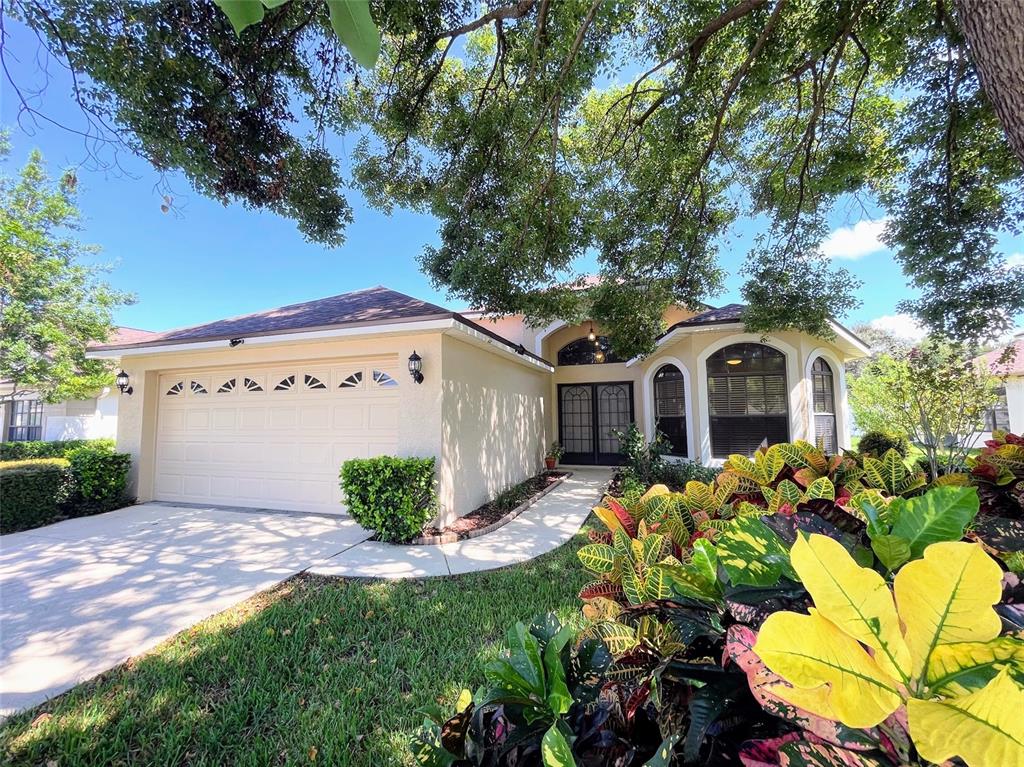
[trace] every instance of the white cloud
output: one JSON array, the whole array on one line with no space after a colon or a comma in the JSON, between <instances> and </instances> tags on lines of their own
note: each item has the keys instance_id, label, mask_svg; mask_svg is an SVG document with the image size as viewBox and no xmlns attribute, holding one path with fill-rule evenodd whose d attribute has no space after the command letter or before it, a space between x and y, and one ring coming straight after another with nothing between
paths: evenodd
<instances>
[{"instance_id":1,"label":"white cloud","mask_svg":"<svg viewBox=\"0 0 1024 767\"><path fill-rule=\"evenodd\" d=\"M1008 270L1015 267L1024 267L1024 253L1018 252L1007 257L1004 263L1004 267Z\"/></svg>"},{"instance_id":2,"label":"white cloud","mask_svg":"<svg viewBox=\"0 0 1024 767\"><path fill-rule=\"evenodd\" d=\"M917 341L923 338L927 332L913 316L903 313L885 315L870 321L869 325L873 328L890 332L899 337L912 341Z\"/></svg>"},{"instance_id":3,"label":"white cloud","mask_svg":"<svg viewBox=\"0 0 1024 767\"><path fill-rule=\"evenodd\" d=\"M887 247L880 239L887 222L886 217L878 220L861 220L851 227L842 227L832 232L822 243L821 250L825 256L831 258L855 260L875 252L883 250Z\"/></svg>"}]
</instances>

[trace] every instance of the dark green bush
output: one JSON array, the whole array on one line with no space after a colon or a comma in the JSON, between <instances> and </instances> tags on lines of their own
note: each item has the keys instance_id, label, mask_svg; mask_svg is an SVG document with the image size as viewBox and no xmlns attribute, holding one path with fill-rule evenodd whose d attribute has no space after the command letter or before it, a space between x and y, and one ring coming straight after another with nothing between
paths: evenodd
<instances>
[{"instance_id":1,"label":"dark green bush","mask_svg":"<svg viewBox=\"0 0 1024 767\"><path fill-rule=\"evenodd\" d=\"M92 440L43 441L9 442L0 443L0 461L11 461L41 458L61 458L66 457L68 453L83 447L105 448L111 451L116 447L113 439L96 439Z\"/></svg>"},{"instance_id":2,"label":"dark green bush","mask_svg":"<svg viewBox=\"0 0 1024 767\"><path fill-rule=\"evenodd\" d=\"M657 433L654 441L647 443L643 434L634 423L626 431L616 433L620 443L620 452L625 459L621 472L623 488L644 489L657 484L664 484L675 490L682 490L688 481L711 482L721 470L689 461L671 461L664 458L670 446L662 433Z\"/></svg>"},{"instance_id":3,"label":"dark green bush","mask_svg":"<svg viewBox=\"0 0 1024 767\"><path fill-rule=\"evenodd\" d=\"M126 493L131 460L130 455L116 452L106 445L96 445L90 444L69 452L67 456L74 482L74 491L72 499L72 510L76 516L98 513L121 507L127 503Z\"/></svg>"},{"instance_id":4,"label":"dark green bush","mask_svg":"<svg viewBox=\"0 0 1024 767\"><path fill-rule=\"evenodd\" d=\"M867 453L880 458L890 449L894 449L905 458L908 454L910 447L907 437L899 434L880 431L868 431L861 438L858 445L858 452Z\"/></svg>"},{"instance_id":5,"label":"dark green bush","mask_svg":"<svg viewBox=\"0 0 1024 767\"><path fill-rule=\"evenodd\" d=\"M17 461L0 462L0 535L38 527L57 521L65 516L65 505L73 483L69 462L61 458L48 458Z\"/></svg>"},{"instance_id":6,"label":"dark green bush","mask_svg":"<svg viewBox=\"0 0 1024 767\"><path fill-rule=\"evenodd\" d=\"M404 542L414 538L437 513L435 458L403 458L387 456L366 459L352 459L344 462L341 469L341 484L348 512L364 528L376 530L381 541Z\"/></svg>"}]
</instances>

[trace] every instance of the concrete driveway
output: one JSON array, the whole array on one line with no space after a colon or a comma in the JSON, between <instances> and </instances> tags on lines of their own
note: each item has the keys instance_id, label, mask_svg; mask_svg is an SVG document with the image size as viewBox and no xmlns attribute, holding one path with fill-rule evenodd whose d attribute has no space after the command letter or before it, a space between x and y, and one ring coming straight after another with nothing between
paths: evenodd
<instances>
[{"instance_id":1,"label":"concrete driveway","mask_svg":"<svg viewBox=\"0 0 1024 767\"><path fill-rule=\"evenodd\" d=\"M34 705L152 647L168 637L366 539L369 534L349 518L281 512L185 507L159 503L149 503L91 517L70 520L35 530L0 537L0 717Z\"/></svg>"}]
</instances>

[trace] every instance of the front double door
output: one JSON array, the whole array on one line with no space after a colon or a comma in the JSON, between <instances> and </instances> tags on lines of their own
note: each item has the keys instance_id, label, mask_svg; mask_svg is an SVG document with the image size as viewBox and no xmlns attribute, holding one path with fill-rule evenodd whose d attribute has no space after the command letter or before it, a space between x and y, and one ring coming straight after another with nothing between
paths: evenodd
<instances>
[{"instance_id":1,"label":"front double door","mask_svg":"<svg viewBox=\"0 0 1024 767\"><path fill-rule=\"evenodd\" d=\"M594 464L613 465L623 463L623 458L619 451L619 440L615 432L625 431L634 420L633 386L631 382L609 382L605 383L559 384L558 389L559 415L559 440L565 451L562 461L567 464Z\"/></svg>"}]
</instances>

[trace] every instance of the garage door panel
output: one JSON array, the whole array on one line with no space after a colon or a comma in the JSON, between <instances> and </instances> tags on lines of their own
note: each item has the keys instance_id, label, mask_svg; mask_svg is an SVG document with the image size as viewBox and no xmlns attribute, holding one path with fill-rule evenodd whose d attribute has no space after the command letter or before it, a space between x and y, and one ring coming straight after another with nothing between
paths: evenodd
<instances>
[{"instance_id":1,"label":"garage door panel","mask_svg":"<svg viewBox=\"0 0 1024 767\"><path fill-rule=\"evenodd\" d=\"M366 428L366 407L365 403L360 403L356 403L348 404L334 407L332 425L334 429L355 429L360 430Z\"/></svg>"},{"instance_id":2,"label":"garage door panel","mask_svg":"<svg viewBox=\"0 0 1024 767\"><path fill-rule=\"evenodd\" d=\"M161 500L303 510L337 513L343 512L338 476L341 464L348 459L396 453L397 441L398 366L392 361L340 363L337 367L238 369L216 372L167 374L161 378L157 433L155 497Z\"/></svg>"},{"instance_id":3,"label":"garage door panel","mask_svg":"<svg viewBox=\"0 0 1024 767\"><path fill-rule=\"evenodd\" d=\"M251 430L261 430L265 428L266 424L266 409L262 407L244 407L239 409L239 421L242 429Z\"/></svg>"},{"instance_id":4,"label":"garage door panel","mask_svg":"<svg viewBox=\"0 0 1024 767\"><path fill-rule=\"evenodd\" d=\"M236 428L238 424L238 413L236 408L217 408L212 411L212 426L214 429L227 430L232 430Z\"/></svg>"}]
</instances>

